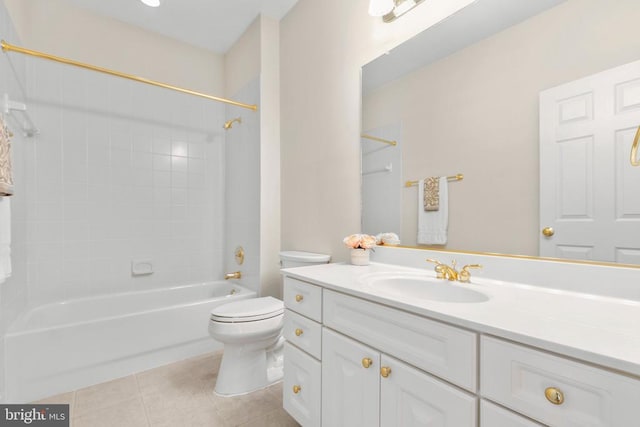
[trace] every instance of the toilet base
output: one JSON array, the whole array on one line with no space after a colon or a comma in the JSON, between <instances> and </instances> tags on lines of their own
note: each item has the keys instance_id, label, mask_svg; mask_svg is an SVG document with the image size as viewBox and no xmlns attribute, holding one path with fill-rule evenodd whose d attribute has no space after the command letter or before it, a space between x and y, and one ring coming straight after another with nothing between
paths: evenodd
<instances>
[{"instance_id":1,"label":"toilet base","mask_svg":"<svg viewBox=\"0 0 640 427\"><path fill-rule=\"evenodd\" d=\"M230 397L249 393L269 386L281 380L283 376L283 348L284 338L280 336L273 345L266 349L248 351L245 345L225 344L223 355L214 392L218 395Z\"/></svg>"}]
</instances>

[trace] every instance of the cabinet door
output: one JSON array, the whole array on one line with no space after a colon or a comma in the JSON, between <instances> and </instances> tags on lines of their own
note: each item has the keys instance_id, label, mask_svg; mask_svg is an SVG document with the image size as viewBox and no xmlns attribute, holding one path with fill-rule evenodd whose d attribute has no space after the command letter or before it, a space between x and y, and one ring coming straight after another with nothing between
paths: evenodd
<instances>
[{"instance_id":1,"label":"cabinet door","mask_svg":"<svg viewBox=\"0 0 640 427\"><path fill-rule=\"evenodd\" d=\"M321 423L321 412L320 408L321 402L321 363L289 343L285 341L284 352L283 404L284 409L297 421L304 427L319 427Z\"/></svg>"},{"instance_id":2,"label":"cabinet door","mask_svg":"<svg viewBox=\"0 0 640 427\"><path fill-rule=\"evenodd\" d=\"M383 354L381 358L381 366L389 369L387 377L380 378L380 427L426 426L431 427L475 427L477 423L477 402L475 396L454 387L402 362Z\"/></svg>"},{"instance_id":3,"label":"cabinet door","mask_svg":"<svg viewBox=\"0 0 640 427\"><path fill-rule=\"evenodd\" d=\"M322 372L322 426L327 427L374 427L379 425L379 380L380 358L376 351L355 341L323 327Z\"/></svg>"}]
</instances>

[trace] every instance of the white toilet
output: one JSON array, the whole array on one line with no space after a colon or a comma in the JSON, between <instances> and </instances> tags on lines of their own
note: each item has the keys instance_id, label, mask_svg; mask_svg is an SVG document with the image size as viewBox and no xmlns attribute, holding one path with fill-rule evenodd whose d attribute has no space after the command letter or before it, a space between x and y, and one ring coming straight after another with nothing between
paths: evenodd
<instances>
[{"instance_id":1,"label":"white toilet","mask_svg":"<svg viewBox=\"0 0 640 427\"><path fill-rule=\"evenodd\" d=\"M282 301L272 297L262 297L237 301L219 306L212 310L209 323L209 333L215 339L224 344L224 350L215 388L217 394L227 396L243 394L260 389L280 380L283 374L282 353L284 340L282 336L284 305ZM284 251L279 253L282 268L305 266L329 263L330 255L296 251Z\"/></svg>"}]
</instances>

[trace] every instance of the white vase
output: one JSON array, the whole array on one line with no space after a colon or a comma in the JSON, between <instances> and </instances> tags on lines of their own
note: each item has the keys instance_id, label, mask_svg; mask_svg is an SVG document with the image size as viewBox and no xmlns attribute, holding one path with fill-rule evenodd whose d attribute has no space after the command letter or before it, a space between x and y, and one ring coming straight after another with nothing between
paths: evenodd
<instances>
[{"instance_id":1,"label":"white vase","mask_svg":"<svg viewBox=\"0 0 640 427\"><path fill-rule=\"evenodd\" d=\"M370 251L367 249L351 249L351 264L355 265L364 266L369 265L370 261Z\"/></svg>"}]
</instances>

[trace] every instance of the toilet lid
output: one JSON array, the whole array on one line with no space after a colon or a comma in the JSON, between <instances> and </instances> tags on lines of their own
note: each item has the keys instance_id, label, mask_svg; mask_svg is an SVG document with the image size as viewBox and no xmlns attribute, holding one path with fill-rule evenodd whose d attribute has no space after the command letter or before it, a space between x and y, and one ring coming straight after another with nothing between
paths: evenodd
<instances>
[{"instance_id":1,"label":"toilet lid","mask_svg":"<svg viewBox=\"0 0 640 427\"><path fill-rule=\"evenodd\" d=\"M272 297L264 297L260 298L252 298L224 304L215 308L211 312L211 320L221 322L245 322L261 320L277 316L284 312L284 305L282 301Z\"/></svg>"}]
</instances>

